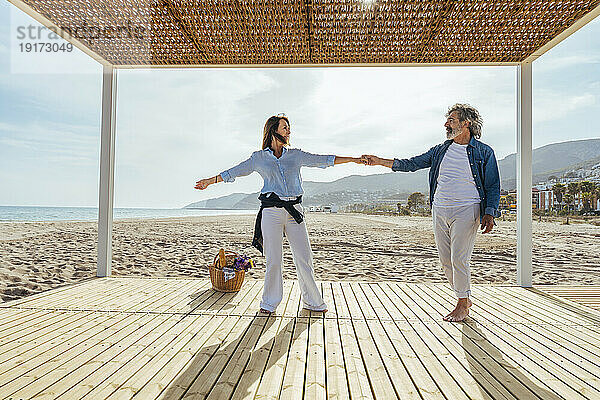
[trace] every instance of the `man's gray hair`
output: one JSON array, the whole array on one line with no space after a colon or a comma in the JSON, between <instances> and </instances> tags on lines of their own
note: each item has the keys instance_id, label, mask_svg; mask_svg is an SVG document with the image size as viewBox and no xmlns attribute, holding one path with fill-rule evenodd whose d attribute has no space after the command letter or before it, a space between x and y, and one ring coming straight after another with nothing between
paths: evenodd
<instances>
[{"instance_id":1,"label":"man's gray hair","mask_svg":"<svg viewBox=\"0 0 600 400\"><path fill-rule=\"evenodd\" d=\"M482 118L477 110L473 107L467 104L463 104L457 103L449 108L446 117L449 117L452 112L456 111L458 115L459 121L466 121L470 122L469 129L471 136L477 139L481 138L481 133L483 122Z\"/></svg>"}]
</instances>

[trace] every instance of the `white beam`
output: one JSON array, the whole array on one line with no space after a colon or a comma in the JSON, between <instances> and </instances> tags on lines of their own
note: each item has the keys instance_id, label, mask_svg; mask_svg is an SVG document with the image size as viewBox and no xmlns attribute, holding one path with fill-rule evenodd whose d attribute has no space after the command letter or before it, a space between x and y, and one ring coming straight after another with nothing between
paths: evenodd
<instances>
[{"instance_id":1,"label":"white beam","mask_svg":"<svg viewBox=\"0 0 600 400\"><path fill-rule=\"evenodd\" d=\"M112 235L114 188L115 137L116 110L117 73L112 66L103 66L102 98L101 144L100 161L99 204L98 229L98 244L97 277L106 277L111 275L112 249Z\"/></svg>"},{"instance_id":2,"label":"white beam","mask_svg":"<svg viewBox=\"0 0 600 400\"><path fill-rule=\"evenodd\" d=\"M554 38L544 45L537 49L528 57L523 61L529 64L551 49L580 29L599 15L600 15L600 5L599 5L588 13L576 21L570 26Z\"/></svg>"},{"instance_id":3,"label":"white beam","mask_svg":"<svg viewBox=\"0 0 600 400\"><path fill-rule=\"evenodd\" d=\"M517 69L517 285L524 287L532 287L532 282L532 63L522 63Z\"/></svg>"}]
</instances>

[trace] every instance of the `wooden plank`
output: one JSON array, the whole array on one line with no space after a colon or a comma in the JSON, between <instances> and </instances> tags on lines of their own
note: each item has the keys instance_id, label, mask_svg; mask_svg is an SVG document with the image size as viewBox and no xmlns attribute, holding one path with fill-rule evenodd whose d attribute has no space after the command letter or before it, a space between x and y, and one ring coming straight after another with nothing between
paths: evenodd
<instances>
[{"instance_id":1,"label":"wooden plank","mask_svg":"<svg viewBox=\"0 0 600 400\"><path fill-rule=\"evenodd\" d=\"M368 301L373 310L379 310L382 314L375 314L380 318L375 320L366 317L366 324L374 343L381 358L383 366L397 396L402 399L421 399L419 391L414 384L409 373L398 355L385 330L381 324L382 320L391 320L382 305L378 300L376 296L368 297L363 289L363 285L354 285L355 295L364 310L362 303ZM367 371L370 372L370 367Z\"/></svg>"},{"instance_id":2,"label":"wooden plank","mask_svg":"<svg viewBox=\"0 0 600 400\"><path fill-rule=\"evenodd\" d=\"M361 308L350 286L350 283L346 282L342 282L341 285L342 292L347 305L350 316L353 320L356 320L364 318Z\"/></svg>"},{"instance_id":3,"label":"wooden plank","mask_svg":"<svg viewBox=\"0 0 600 400\"><path fill-rule=\"evenodd\" d=\"M99 360L94 361L95 367L102 366L99 368L102 372L100 381L104 381L105 377L121 369L129 361L125 357L129 354L137 355L147 347L152 340L163 339L159 337L161 332L165 332L183 320L181 316L173 315L170 323L165 319L161 317L159 321L161 325L159 329L155 329L150 333L141 330L143 334L141 338L136 332L135 342L132 344L123 343L123 347L129 348L139 349L138 353L122 353L120 348L117 353L108 351L98 356ZM91 389L87 383L91 378L88 376L83 382L70 389L69 393L76 393L83 394ZM162 302L169 303L170 297L163 297L160 302L155 303L158 307L162 307ZM188 320L195 321L196 316ZM81 370L86 370L85 364ZM155 316L161 314L150 314ZM83 372L78 371L81 375ZM145 315L143 314L135 314L138 315ZM185 337L182 334L181 338ZM119 348L122 346L119 343ZM147 367L148 363L144 365Z\"/></svg>"},{"instance_id":4,"label":"wooden plank","mask_svg":"<svg viewBox=\"0 0 600 400\"><path fill-rule=\"evenodd\" d=\"M298 312L299 304L301 302L300 297L300 293L299 284L297 280L287 281L291 285L289 298L281 314L283 317L290 318L296 317ZM284 282L284 290L285 288L285 281Z\"/></svg>"},{"instance_id":5,"label":"wooden plank","mask_svg":"<svg viewBox=\"0 0 600 400\"><path fill-rule=\"evenodd\" d=\"M258 391L265 374L265 368L276 365L281 366L282 355L287 355L287 351L291 337L294 322L290 319L279 318L271 315L267 321L263 332L260 336L247 364L233 393L232 399L254 398ZM281 373L281 376L274 371L271 375L271 379L265 386L269 387L269 393L280 393L283 374L283 369L278 369ZM284 281L283 294L281 306L285 310L289 302L292 289L291 281L286 284ZM287 328L282 326L285 320L291 326ZM287 357L283 359L283 367L284 369ZM278 336L283 334L283 342ZM277 344L278 348L274 348Z\"/></svg>"},{"instance_id":6,"label":"wooden plank","mask_svg":"<svg viewBox=\"0 0 600 400\"><path fill-rule=\"evenodd\" d=\"M514 372L519 365L512 365L501 357L499 353L482 346L482 338L478 336L469 336L467 331L460 324L443 322L441 318L448 313L429 293L430 288L425 292L425 285L413 285L409 287L420 300L416 300L415 306L419 308L421 312L440 316L436 325L432 325L432 331L458 359L467 371L471 371L471 373L483 390L482 394L484 398L488 395L494 398L505 398L512 399L535 398L535 393L514 376Z\"/></svg>"},{"instance_id":7,"label":"wooden plank","mask_svg":"<svg viewBox=\"0 0 600 400\"><path fill-rule=\"evenodd\" d=\"M24 324L32 320L38 319L40 316L50 313L45 310L27 309L7 308L2 308L0 311L0 336L3 331L9 327L14 326L14 324Z\"/></svg>"},{"instance_id":8,"label":"wooden plank","mask_svg":"<svg viewBox=\"0 0 600 400\"><path fill-rule=\"evenodd\" d=\"M577 339L577 331L573 331L571 326L564 328L564 331L557 333L559 326L555 325L549 326L545 326L534 322L527 324L515 324L514 329L519 332L518 336L528 343L533 348L537 348L543 353L550 355L554 354L561 357L560 365L580 378L590 382L596 382L598 373L600 370L600 352L598 347L579 342ZM496 309L493 305L486 308L484 313L482 313L482 318L487 318L489 312L493 312ZM588 376L589 372L595 375ZM595 387L600 387L600 383Z\"/></svg>"},{"instance_id":9,"label":"wooden plank","mask_svg":"<svg viewBox=\"0 0 600 400\"><path fill-rule=\"evenodd\" d=\"M232 304L232 308L228 311L228 315L234 315L241 316L245 314L247 310L258 311L249 307L253 307L258 302L260 302L262 291L262 284L255 284L244 298L239 300L236 299Z\"/></svg>"},{"instance_id":10,"label":"wooden plank","mask_svg":"<svg viewBox=\"0 0 600 400\"><path fill-rule=\"evenodd\" d=\"M361 318L367 319L371 319L375 320L380 318L368 299L366 297L360 286L360 282L356 282L349 285L351 289L352 293L351 297L353 297L358 305L362 314Z\"/></svg>"},{"instance_id":11,"label":"wooden plank","mask_svg":"<svg viewBox=\"0 0 600 400\"><path fill-rule=\"evenodd\" d=\"M224 347L224 343L227 339L233 337L232 330L241 317L234 315L226 316L218 315L213 317L218 321L218 326L215 330L206 332L205 341L196 348L191 358L185 366L160 394L158 398L163 399L179 399L187 393L189 388L196 382L196 386L200 384L197 380L201 374L207 374L206 367L212 361L218 350ZM214 368L220 367L217 364ZM226 360L221 361L226 363Z\"/></svg>"},{"instance_id":12,"label":"wooden plank","mask_svg":"<svg viewBox=\"0 0 600 400\"><path fill-rule=\"evenodd\" d=\"M85 377L86 373L75 374L71 373L88 363L95 357L105 351L112 346L119 347L126 338L137 330L150 324L154 317L142 314L123 314L112 318L105 322L103 332L83 342L60 354L28 373L34 375L37 379L29 384L21 385L21 389L11 394L15 398L55 398L61 393L70 388L74 383Z\"/></svg>"},{"instance_id":13,"label":"wooden plank","mask_svg":"<svg viewBox=\"0 0 600 400\"><path fill-rule=\"evenodd\" d=\"M197 358L200 358L200 353L213 333L220 328L221 324L225 321L225 317L221 316L202 315L197 318L194 323L188 331L193 333L191 339L181 348L176 352L166 352L162 354L165 362L161 369L144 384L134 395L141 399L152 399L157 398L163 393L169 392L172 394L179 390L183 393L187 387L181 389L182 379L188 378L191 383L191 375L195 376L198 371L199 364Z\"/></svg>"},{"instance_id":14,"label":"wooden plank","mask_svg":"<svg viewBox=\"0 0 600 400\"><path fill-rule=\"evenodd\" d=\"M89 319L95 315L91 312L81 312L77 313L64 311L53 311L58 314L57 319L51 320L55 323L48 323L44 320L44 324L31 326L26 328L21 332L17 332L11 337L7 337L0 342L0 368L6 368L6 363L11 361L17 355L24 357L34 357L41 352L45 351L49 342L52 344L58 342L61 337L84 324L89 323ZM100 318L102 314L97 314L96 317Z\"/></svg>"},{"instance_id":15,"label":"wooden plank","mask_svg":"<svg viewBox=\"0 0 600 400\"><path fill-rule=\"evenodd\" d=\"M508 337L521 349L524 356L534 356L529 358L541 366L552 372L561 380L566 383L571 382L579 393L590 393L592 397L600 395L600 391L596 390L600 382L596 376L600 369L596 366L592 365L584 359L580 358L581 363L572 361L563 356L569 351L562 346L554 345L538 333L539 327L533 326L533 328L522 324L510 324L486 323L483 315L479 319L481 324L485 324L486 328L495 332L497 336ZM440 292L432 293L430 288L421 285L419 289L426 293L438 302L439 307L451 305L449 292L444 298ZM475 331L479 330L479 340L475 343L486 344L485 337L482 330L478 328L478 324L474 321L468 325ZM502 354L489 345L488 347L493 353L493 357L503 361ZM524 361L522 355L515 367L513 374L518 373L517 366ZM542 390L531 383L537 393ZM520 376L520 381L528 381L526 377ZM582 368L587 365L590 371ZM572 373L577 379L570 377ZM553 395L549 393L547 397ZM596 371L596 375L592 371Z\"/></svg>"},{"instance_id":16,"label":"wooden plank","mask_svg":"<svg viewBox=\"0 0 600 400\"><path fill-rule=\"evenodd\" d=\"M192 317L192 323L180 334L165 347L161 350L141 369L124 382L120 388L108 398L121 398L135 395L157 374L161 372L170 361L178 352L183 351L184 346L188 346L188 342L192 340L198 331L208 322L207 318L198 319L197 315ZM219 309L214 310L219 312Z\"/></svg>"},{"instance_id":17,"label":"wooden plank","mask_svg":"<svg viewBox=\"0 0 600 400\"><path fill-rule=\"evenodd\" d=\"M343 352L344 363L348 378L350 397L352 399L374 399L374 395L372 391L357 339L353 328L352 321L345 319L338 319L339 329Z\"/></svg>"},{"instance_id":18,"label":"wooden plank","mask_svg":"<svg viewBox=\"0 0 600 400\"><path fill-rule=\"evenodd\" d=\"M586 388L577 384L567 373L551 361L556 361L548 357L548 353L538 354L530 349L528 344L512 336L515 332L512 324L504 324L500 326L495 323L476 325L480 330L479 334L488 345L489 349L496 349L502 359L508 361L511 365L520 366L517 371L520 378L526 382L533 382L527 385L535 388L536 393L543 393L545 398L555 398L559 397L573 399L582 398L580 394L588 392ZM446 302L452 304L453 300L449 293L447 293ZM464 326L471 328L468 324Z\"/></svg>"},{"instance_id":19,"label":"wooden plank","mask_svg":"<svg viewBox=\"0 0 600 400\"><path fill-rule=\"evenodd\" d=\"M338 399L342 400L350 398L348 383L344 364L343 351L341 344L341 339L337 320L332 318L326 318L324 322L325 336L325 351L326 383L327 399ZM335 310L332 300L330 307Z\"/></svg>"},{"instance_id":20,"label":"wooden plank","mask_svg":"<svg viewBox=\"0 0 600 400\"><path fill-rule=\"evenodd\" d=\"M444 366L450 376L463 391L472 399L485 399L489 392L492 398L506 398L506 396L484 378L479 371L470 365L462 347L457 345L445 335L441 334L443 332L439 327L440 316L432 320L432 316L421 309L419 298L410 289L413 285L404 285L396 288L395 292L410 309L420 321L420 323L413 322L411 325L420 331L423 340Z\"/></svg>"},{"instance_id":21,"label":"wooden plank","mask_svg":"<svg viewBox=\"0 0 600 400\"><path fill-rule=\"evenodd\" d=\"M327 304L328 310L324 317L327 318L332 318L334 319L338 317L337 312L335 305L335 301L333 295L333 291L331 286L331 282L322 282L322 292L325 303Z\"/></svg>"},{"instance_id":22,"label":"wooden plank","mask_svg":"<svg viewBox=\"0 0 600 400\"><path fill-rule=\"evenodd\" d=\"M115 310L118 306L125 307L129 307L137 302L137 299L141 298L145 295L150 294L152 290L159 290L161 287L157 285L144 289L128 286L126 281L122 284L113 280L104 281L103 287L99 290L88 291L84 286L78 287L76 292L74 291L72 297L67 298L57 301L53 299L45 303L36 306L51 309L88 310L102 310L106 311Z\"/></svg>"},{"instance_id":23,"label":"wooden plank","mask_svg":"<svg viewBox=\"0 0 600 400\"><path fill-rule=\"evenodd\" d=\"M532 323L538 325L544 325L551 326L553 331L558 332L572 343L578 343L579 346L594 353L594 348L600 346L600 339L595 335L591 333L587 323L582 330L580 326L571 324L563 323L555 317L551 317L541 314L536 314L525 306L515 306L513 300L510 296L505 298L496 292L487 288L485 292L474 291L474 297L487 306L502 311L496 318L497 321L503 321L514 322L510 319L525 323ZM559 311L554 315L560 315Z\"/></svg>"},{"instance_id":24,"label":"wooden plank","mask_svg":"<svg viewBox=\"0 0 600 400\"><path fill-rule=\"evenodd\" d=\"M350 319L350 313L342 290L340 282L332 282L331 284L332 292L335 304L335 311L337 315L338 319Z\"/></svg>"},{"instance_id":25,"label":"wooden plank","mask_svg":"<svg viewBox=\"0 0 600 400\"><path fill-rule=\"evenodd\" d=\"M387 370L378 348L375 342L376 338L372 336L366 321L368 319L374 320L377 316L358 285L358 283L345 285L342 282L342 287L352 318L352 323L355 335L361 355L371 387L374 397L386 399L401 396L396 391L394 386L391 381ZM407 392L411 392L410 388ZM352 286L357 286L356 289Z\"/></svg>"},{"instance_id":26,"label":"wooden plank","mask_svg":"<svg viewBox=\"0 0 600 400\"><path fill-rule=\"evenodd\" d=\"M561 321L582 325L589 325L595 330L600 331L598 327L600 320L596 315L593 320L579 310L575 310L571 307L563 302L558 303L525 288L502 287L504 288L491 288L496 292L501 289L500 294L503 298L510 297L515 299L518 305L523 305L529 308L535 308L536 314L538 313L550 316L556 316L557 311L561 311Z\"/></svg>"},{"instance_id":27,"label":"wooden plank","mask_svg":"<svg viewBox=\"0 0 600 400\"><path fill-rule=\"evenodd\" d=\"M35 301L41 298L45 298L50 295L57 296L63 292L68 292L74 289L79 286L84 285L88 287L93 289L96 285L100 285L102 278L90 278L78 282L65 285L64 286L51 289L22 298L0 303L0 308L20 308L26 304L30 302Z\"/></svg>"},{"instance_id":28,"label":"wooden plank","mask_svg":"<svg viewBox=\"0 0 600 400\"><path fill-rule=\"evenodd\" d=\"M230 398L234 389L239 390L245 396L250 388L246 385L252 381L244 380L242 384L238 384L252 353L257 349L258 341L267 321L272 325L274 321L274 318L262 316L257 316L253 318L245 317L249 319L249 327L243 336L239 344L226 364L218 380L207 397L207 399L219 399ZM251 369L249 373L254 373Z\"/></svg>"},{"instance_id":29,"label":"wooden plank","mask_svg":"<svg viewBox=\"0 0 600 400\"><path fill-rule=\"evenodd\" d=\"M162 301L166 298L170 301L179 297L180 297L180 292L190 283L183 281L177 280L175 284L163 284L162 287L161 296L155 296L151 295L147 296L142 300L137 302L133 307L127 309L127 311L136 312L154 312L157 306L155 304L156 301ZM118 306L114 309L121 310L121 306Z\"/></svg>"},{"instance_id":30,"label":"wooden plank","mask_svg":"<svg viewBox=\"0 0 600 400\"><path fill-rule=\"evenodd\" d=\"M130 372L130 377L123 381L117 391L110 395L115 396L119 398L123 396L127 397L134 394L142 388L152 377L160 372L164 366L181 348L190 339L197 330L196 328L192 329L188 326L191 322L185 322L183 328L178 328L175 335L169 331L160 338L162 349L157 350L152 356L147 355L148 361L143 363L144 367L137 371ZM198 323L204 324L206 320L198 320L193 316L191 324ZM185 319L179 318L180 324ZM167 340L167 348L163 343ZM243 307L238 310L244 312ZM113 386L116 386L112 377ZM247 306L242 301L240 304ZM188 316L185 320L190 319Z\"/></svg>"},{"instance_id":31,"label":"wooden plank","mask_svg":"<svg viewBox=\"0 0 600 400\"><path fill-rule=\"evenodd\" d=\"M233 392L231 399L254 399L259 387L265 374L265 369L278 335L284 325L284 321L289 323L291 320L278 317L272 315L267 318L265 327L250 355L248 362L242 372L239 380L236 385L232 388ZM269 390L270 394L274 392L279 393L281 387L271 380ZM214 390L210 396L213 396Z\"/></svg>"},{"instance_id":32,"label":"wooden plank","mask_svg":"<svg viewBox=\"0 0 600 400\"><path fill-rule=\"evenodd\" d=\"M371 334L375 345L383 362L384 367L392 384L397 396L402 399L421 399L420 391L414 384L410 375L395 349L382 325L382 321L367 319L366 323ZM370 375L371 370L369 367L367 370Z\"/></svg>"},{"instance_id":33,"label":"wooden plank","mask_svg":"<svg viewBox=\"0 0 600 400\"><path fill-rule=\"evenodd\" d=\"M597 330L600 320L599 316L595 315L592 310L586 309L580 305L566 302L562 299L553 299L536 292L530 289L523 288L504 287L500 288L492 288L493 290L502 289L499 294L502 298L514 297L516 302L515 306L523 306L535 309L536 313L542 314L549 317L556 316L557 311L560 311L564 317L560 319L565 324L567 323L590 326L593 330Z\"/></svg>"},{"instance_id":34,"label":"wooden plank","mask_svg":"<svg viewBox=\"0 0 600 400\"><path fill-rule=\"evenodd\" d=\"M107 331L104 322L115 324L125 319L127 315L123 315L118 319L112 319L108 313L101 316L93 315L89 322L78 327L72 330L61 338L59 343L48 342L40 349L34 349L38 353L34 358L27 355L17 355L7 363L5 363L5 367L0 374L0 381L7 382L0 386L0 390L7 395L36 380L39 376L36 371L41 368L46 368L54 360L61 360L75 355L82 351L85 343L96 338L103 338Z\"/></svg>"},{"instance_id":35,"label":"wooden plank","mask_svg":"<svg viewBox=\"0 0 600 400\"><path fill-rule=\"evenodd\" d=\"M156 329L147 333L135 343L137 344L126 349L111 361L117 366L111 376L102 376L103 380L95 385L91 391L86 394L86 398L105 398L121 388L131 377L151 364L155 356L159 353L185 331L188 327L197 317L182 318L174 314L157 314L168 318L161 325L160 329Z\"/></svg>"},{"instance_id":36,"label":"wooden plank","mask_svg":"<svg viewBox=\"0 0 600 400\"><path fill-rule=\"evenodd\" d=\"M391 319L406 322L408 321L408 316L413 315L403 303L400 304L392 302L385 292L386 290L390 290L388 285L381 284L363 284L363 290L367 293L373 293L370 297L371 301L377 304L381 304L381 306L376 306L378 311L378 315L386 317L381 320Z\"/></svg>"},{"instance_id":37,"label":"wooden plank","mask_svg":"<svg viewBox=\"0 0 600 400\"><path fill-rule=\"evenodd\" d=\"M296 318L291 318L283 317L278 319L280 322L277 334L274 339L272 349L269 355L265 369L256 392L255 398L267 400L275 400L280 398L281 391L288 359L289 351L294 331ZM241 394L238 395L237 389L233 398L240 398Z\"/></svg>"},{"instance_id":38,"label":"wooden plank","mask_svg":"<svg viewBox=\"0 0 600 400\"><path fill-rule=\"evenodd\" d=\"M60 296L55 295L51 293L45 298L41 298L33 302L27 303L26 307L33 308L60 309L100 309L96 307L89 306L90 303L101 303L102 299L106 300L110 300L120 296L129 295L140 292L137 290L132 290L131 286L128 287L124 281L123 285L110 279L107 280L101 279L100 285L88 288L84 285L74 287L71 291Z\"/></svg>"},{"instance_id":39,"label":"wooden plank","mask_svg":"<svg viewBox=\"0 0 600 400\"><path fill-rule=\"evenodd\" d=\"M304 397L310 399L326 399L325 378L325 372L326 368L325 361L325 351L324 322L323 313L314 313L319 315L313 316L309 319L308 336L308 345L306 359L306 369L304 387Z\"/></svg>"},{"instance_id":40,"label":"wooden plank","mask_svg":"<svg viewBox=\"0 0 600 400\"><path fill-rule=\"evenodd\" d=\"M348 390L352 399L373 399L374 395L370 383L357 339L354 331L353 322L349 319L350 315L349 308L340 283L332 283L332 287L338 315L344 319L338 318L338 326L341 343L342 353L348 384Z\"/></svg>"},{"instance_id":41,"label":"wooden plank","mask_svg":"<svg viewBox=\"0 0 600 400\"><path fill-rule=\"evenodd\" d=\"M414 315L407 315L407 322L395 321L396 325L412 349L415 349L420 361L445 397L449 399L466 399L470 397L454 379L451 373L445 367L446 362L451 361L453 356L446 350L431 348L429 344L436 343L427 325L436 322L429 318L424 322L420 320ZM382 283L382 286L387 288L383 291L389 298L391 303L409 312L411 302L405 303L403 299L407 297L401 289L401 286L393 283Z\"/></svg>"},{"instance_id":42,"label":"wooden plank","mask_svg":"<svg viewBox=\"0 0 600 400\"><path fill-rule=\"evenodd\" d=\"M404 318L404 314L400 312L381 288L379 284L363 284L361 286L366 295L370 300L374 308L382 318L380 322L394 349L409 375L411 380L423 399L443 399L444 397L424 366L420 361L417 352L411 346L393 321L397 320L409 329L408 321ZM390 375L396 387L396 377L397 373L390 372ZM398 366L389 370L391 371L396 368L401 368Z\"/></svg>"},{"instance_id":43,"label":"wooden plank","mask_svg":"<svg viewBox=\"0 0 600 400\"><path fill-rule=\"evenodd\" d=\"M150 380L164 368L175 355L184 350L189 341L193 339L197 331L201 330L211 318L210 316L200 315L194 315L179 320L178 324L182 325L182 329L176 329L177 335L171 335L167 331L167 336L163 335L160 339L160 349L150 357L148 356L148 362L142 364L143 366L131 374L128 379L121 383L119 387L106 398L110 399L131 398L137 394Z\"/></svg>"},{"instance_id":44,"label":"wooden plank","mask_svg":"<svg viewBox=\"0 0 600 400\"><path fill-rule=\"evenodd\" d=\"M587 330L586 326L561 326L555 323L551 325L538 321L533 320L529 323L515 325L515 328L539 341L564 357L583 367L592 372L600 367L600 357L598 350L598 346L594 345L580 339L583 333ZM491 314L500 315L499 321L502 322L502 312L509 313L507 306L498 306L482 300L481 302L485 307L482 311L481 317L489 320Z\"/></svg>"},{"instance_id":45,"label":"wooden plank","mask_svg":"<svg viewBox=\"0 0 600 400\"><path fill-rule=\"evenodd\" d=\"M212 356L210 360L203 368L190 386L182 399L203 398L207 396L218 381L220 376L238 347L242 342L247 331L254 319L253 317L243 317L229 317L232 318L238 318L231 331L224 337L220 337L220 343L216 347L216 351Z\"/></svg>"},{"instance_id":46,"label":"wooden plank","mask_svg":"<svg viewBox=\"0 0 600 400\"><path fill-rule=\"evenodd\" d=\"M302 398L305 384L305 379L306 359L308 343L308 329L309 323L308 318L301 317L297 317L293 333L285 372L280 397L282 399L298 399Z\"/></svg>"},{"instance_id":47,"label":"wooden plank","mask_svg":"<svg viewBox=\"0 0 600 400\"><path fill-rule=\"evenodd\" d=\"M54 388L57 392L71 383L63 398L90 398L89 391L98 390L107 385L112 387L113 378L114 374L119 372L129 362L135 363L149 346L156 342L158 338L175 325L178 320L177 316L165 314L150 314L151 322L141 327L126 337L117 342L79 368L75 373L84 379L77 381L71 379L68 375L64 378L67 385ZM137 314L130 314L127 318L134 318Z\"/></svg>"},{"instance_id":48,"label":"wooden plank","mask_svg":"<svg viewBox=\"0 0 600 400\"><path fill-rule=\"evenodd\" d=\"M0 335L0 343L4 344L9 343L15 344L16 341L26 338L29 335L45 327L55 325L60 326L62 320L65 324L70 322L64 318L71 318L71 322L84 315L90 314L92 311L77 313L66 311L50 311L42 310L42 314L36 318L25 321L22 325L18 323L18 320L5 329ZM0 354L6 350L4 349L0 349ZM24 311L22 310L16 310L17 313Z\"/></svg>"},{"instance_id":49,"label":"wooden plank","mask_svg":"<svg viewBox=\"0 0 600 400\"><path fill-rule=\"evenodd\" d=\"M185 290L180 292L180 297L171 302L166 303L154 309L153 312L170 313L188 313L196 306L200 305L203 300L209 297L212 293L210 282L209 280L189 280L189 283Z\"/></svg>"}]
</instances>

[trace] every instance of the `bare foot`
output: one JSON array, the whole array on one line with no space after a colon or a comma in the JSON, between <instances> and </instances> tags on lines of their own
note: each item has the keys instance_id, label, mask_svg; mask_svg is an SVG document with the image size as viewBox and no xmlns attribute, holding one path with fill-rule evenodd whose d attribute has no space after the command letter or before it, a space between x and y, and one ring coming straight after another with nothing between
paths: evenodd
<instances>
[{"instance_id":1,"label":"bare foot","mask_svg":"<svg viewBox=\"0 0 600 400\"><path fill-rule=\"evenodd\" d=\"M459 322L464 320L469 314L469 309L472 305L471 299L466 298L460 298L454 310L447 315L447 316L443 318L444 321L453 322Z\"/></svg>"},{"instance_id":2,"label":"bare foot","mask_svg":"<svg viewBox=\"0 0 600 400\"><path fill-rule=\"evenodd\" d=\"M315 312L320 312L325 313L329 310L328 309L320 310L313 310L306 308L302 308L305 310Z\"/></svg>"}]
</instances>

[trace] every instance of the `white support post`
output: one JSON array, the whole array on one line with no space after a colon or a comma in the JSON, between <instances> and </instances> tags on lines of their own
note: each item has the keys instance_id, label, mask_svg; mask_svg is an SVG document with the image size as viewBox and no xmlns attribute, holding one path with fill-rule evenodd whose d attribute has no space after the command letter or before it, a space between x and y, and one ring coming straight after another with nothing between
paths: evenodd
<instances>
[{"instance_id":1,"label":"white support post","mask_svg":"<svg viewBox=\"0 0 600 400\"><path fill-rule=\"evenodd\" d=\"M532 287L532 281L532 62L523 62L517 68L517 284L522 287Z\"/></svg>"},{"instance_id":2,"label":"white support post","mask_svg":"<svg viewBox=\"0 0 600 400\"><path fill-rule=\"evenodd\" d=\"M114 187L115 137L117 73L113 66L103 66L102 97L100 171L99 194L98 240L97 277L107 277L111 275L112 248L112 234Z\"/></svg>"}]
</instances>

